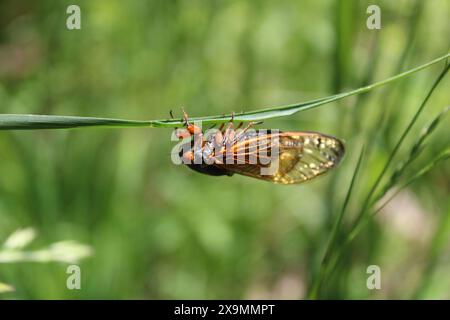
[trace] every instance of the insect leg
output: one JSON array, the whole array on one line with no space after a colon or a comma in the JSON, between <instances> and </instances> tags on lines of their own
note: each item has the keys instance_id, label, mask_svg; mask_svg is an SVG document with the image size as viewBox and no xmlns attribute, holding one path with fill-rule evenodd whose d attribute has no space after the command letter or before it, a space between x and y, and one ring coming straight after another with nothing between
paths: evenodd
<instances>
[{"instance_id":1,"label":"insect leg","mask_svg":"<svg viewBox=\"0 0 450 320\"><path fill-rule=\"evenodd\" d=\"M235 112L233 111L231 115L231 117L230 122L234 122Z\"/></svg>"},{"instance_id":2,"label":"insect leg","mask_svg":"<svg viewBox=\"0 0 450 320\"><path fill-rule=\"evenodd\" d=\"M230 142L228 141L232 141L234 140L234 136L233 123L231 122L229 122L224 132L223 137L222 145L225 146Z\"/></svg>"},{"instance_id":3,"label":"insect leg","mask_svg":"<svg viewBox=\"0 0 450 320\"><path fill-rule=\"evenodd\" d=\"M245 133L247 131L255 125L259 123L257 122L249 122L249 124L236 135L233 141L233 144L240 140ZM239 126L236 128L239 129L242 125L243 123L241 122Z\"/></svg>"},{"instance_id":4,"label":"insect leg","mask_svg":"<svg viewBox=\"0 0 450 320\"><path fill-rule=\"evenodd\" d=\"M183 118L182 118L185 123L186 127L188 124L188 115L184 109L184 107L181 107L183 115Z\"/></svg>"}]
</instances>

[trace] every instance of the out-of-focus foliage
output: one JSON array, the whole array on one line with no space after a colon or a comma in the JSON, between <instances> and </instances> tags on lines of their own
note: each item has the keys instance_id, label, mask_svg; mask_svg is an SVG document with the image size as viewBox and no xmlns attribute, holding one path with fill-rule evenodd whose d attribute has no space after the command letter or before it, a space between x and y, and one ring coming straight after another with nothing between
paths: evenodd
<instances>
[{"instance_id":1,"label":"out-of-focus foliage","mask_svg":"<svg viewBox=\"0 0 450 320\"><path fill-rule=\"evenodd\" d=\"M342 165L327 176L300 186L280 186L244 177L208 177L171 163L171 129L98 129L21 132L0 132L0 240L6 239L13 231L30 225L39 230L39 237L29 246L32 251L67 238L92 246L93 255L79 263L82 271L82 290L66 289L66 262L0 264L0 280L16 289L0 296L6 298L304 298L317 271L352 176L362 143L368 148L348 209L352 219L407 124L424 98L442 66L436 66L387 87L286 118L266 121L263 127L285 130L315 130L345 139L347 154ZM308 100L346 91L390 76L448 53L450 3L445 0L415 1L164 1L45 1L4 1L0 3L0 113L32 113L146 119L167 118L170 108L179 117L181 105L193 116L213 115ZM450 168L447 161L400 193L357 237L318 296L324 298L450 298L450 239ZM436 90L396 160L405 158L425 125L449 104L448 76ZM448 116L429 138L426 147L410 168L414 174L449 144ZM382 11L382 30L367 30L366 23L368 4L378 4ZM66 30L67 6L75 3L81 7L82 30ZM376 264L382 269L382 290L367 290L367 266Z\"/></svg>"},{"instance_id":2,"label":"out-of-focus foliage","mask_svg":"<svg viewBox=\"0 0 450 320\"><path fill-rule=\"evenodd\" d=\"M91 255L92 251L90 247L73 241L63 241L52 243L49 247L31 251L24 250L25 247L33 241L36 236L36 231L32 228L18 229L8 237L0 250L0 264L27 262L39 262L43 263L48 262L61 262L69 264L79 263L80 260ZM0 293L14 291L14 287L0 282Z\"/></svg>"}]
</instances>

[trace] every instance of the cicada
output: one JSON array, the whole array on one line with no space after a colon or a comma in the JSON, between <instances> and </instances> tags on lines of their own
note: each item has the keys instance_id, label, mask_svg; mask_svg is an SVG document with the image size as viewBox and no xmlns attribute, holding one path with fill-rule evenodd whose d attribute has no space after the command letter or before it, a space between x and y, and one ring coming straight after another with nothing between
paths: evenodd
<instances>
[{"instance_id":1,"label":"cicada","mask_svg":"<svg viewBox=\"0 0 450 320\"><path fill-rule=\"evenodd\" d=\"M327 172L338 165L343 158L345 150L343 142L331 136L316 132L296 131L282 132L278 130L266 130L262 129L256 130L252 127L257 123L251 122L242 129L243 123L234 128L234 116L225 127L224 123L211 134L205 134L199 126L189 121L187 114L183 111L183 120L186 128L176 130L176 138L189 140L182 147L178 154L184 164L193 170L207 175L218 176L238 174L280 184L296 184L308 181Z\"/></svg>"}]
</instances>

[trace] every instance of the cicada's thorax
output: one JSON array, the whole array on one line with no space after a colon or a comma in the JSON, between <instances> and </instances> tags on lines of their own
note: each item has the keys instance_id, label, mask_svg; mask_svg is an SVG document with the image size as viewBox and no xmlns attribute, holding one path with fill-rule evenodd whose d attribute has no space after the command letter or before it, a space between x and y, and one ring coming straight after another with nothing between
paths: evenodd
<instances>
[{"instance_id":1,"label":"cicada's thorax","mask_svg":"<svg viewBox=\"0 0 450 320\"><path fill-rule=\"evenodd\" d=\"M202 151L202 155L204 159L208 159L213 157L215 156L218 149L223 147L222 146L222 142L221 140L218 144L217 138L219 133L217 133L213 135L209 135L206 139L203 144Z\"/></svg>"},{"instance_id":2,"label":"cicada's thorax","mask_svg":"<svg viewBox=\"0 0 450 320\"><path fill-rule=\"evenodd\" d=\"M241 143L247 140L253 139L258 136L259 133L258 130L253 130L248 132L236 131L223 133L219 131L214 134L207 135L204 139L201 150L194 151L197 156L201 156L204 160L205 164L212 164L212 159L215 159L218 164L223 164L223 157L228 156L233 156L235 151L233 147L237 142Z\"/></svg>"},{"instance_id":3,"label":"cicada's thorax","mask_svg":"<svg viewBox=\"0 0 450 320\"><path fill-rule=\"evenodd\" d=\"M191 141L182 146L182 150L180 152L180 157L184 158L184 160L190 160L186 162L194 162L194 164L213 164L214 157L217 151L222 148L221 144L217 145L216 140L216 135L210 135L206 137L202 134L197 134L192 137Z\"/></svg>"},{"instance_id":4,"label":"cicada's thorax","mask_svg":"<svg viewBox=\"0 0 450 320\"><path fill-rule=\"evenodd\" d=\"M191 148L190 150L193 154L192 161L184 164L191 169L197 172L213 176L221 176L226 175L230 176L234 174L225 169L217 167L212 165L215 161L215 150L219 147L215 145L215 140L213 135L206 140L201 143L195 143L194 138L189 144ZM181 151L179 156L182 156L183 151ZM200 138L203 139L203 136Z\"/></svg>"}]
</instances>

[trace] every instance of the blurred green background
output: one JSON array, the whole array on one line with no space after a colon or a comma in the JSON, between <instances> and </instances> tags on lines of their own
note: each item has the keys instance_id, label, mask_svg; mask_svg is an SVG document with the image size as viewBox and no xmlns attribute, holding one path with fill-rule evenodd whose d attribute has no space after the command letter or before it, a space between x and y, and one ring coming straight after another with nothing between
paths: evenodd
<instances>
[{"instance_id":1,"label":"blurred green background","mask_svg":"<svg viewBox=\"0 0 450 320\"><path fill-rule=\"evenodd\" d=\"M0 244L15 230L32 226L39 234L27 250L36 250L62 240L74 240L92 247L93 254L79 263L82 273L81 290L66 289L67 263L0 263L0 281L14 287L16 291L0 294L2 299L110 299L117 298L158 299L268 298L305 299L343 200L363 142L373 150L364 163L350 208L359 206L400 135L425 96L443 65L438 65L378 90L285 118L266 121L262 127L286 130L313 130L337 136L346 141L347 155L340 167L324 177L302 185L281 186L241 176L212 178L171 163L171 130L142 128L50 130L0 133ZM0 112L152 119L168 118L171 108L178 117L182 105L193 116L213 115L303 101L353 89L432 60L449 52L449 0L412 1L195 1L61 1L0 1ZM320 298L450 298L450 167L447 161L404 191L364 229L345 254L344 262L320 293ZM410 145L421 131L449 102L449 79L444 79L407 141ZM447 118L430 140L417 166L423 165L450 142ZM81 30L66 30L66 8L73 3L81 7ZM382 273L382 290L367 290L367 265L379 265ZM382 30L369 30L366 26L368 4L380 5Z\"/></svg>"}]
</instances>

